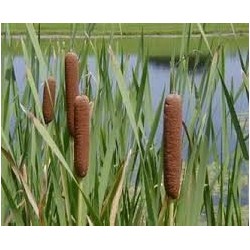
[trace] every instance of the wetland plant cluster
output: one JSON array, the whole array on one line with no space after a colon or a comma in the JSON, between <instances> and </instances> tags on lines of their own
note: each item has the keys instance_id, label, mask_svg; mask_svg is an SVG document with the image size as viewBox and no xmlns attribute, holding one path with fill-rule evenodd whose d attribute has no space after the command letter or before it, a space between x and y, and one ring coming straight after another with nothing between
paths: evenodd
<instances>
[{"instance_id":1,"label":"wetland plant cluster","mask_svg":"<svg viewBox=\"0 0 250 250\"><path fill-rule=\"evenodd\" d=\"M17 87L12 53L2 56L2 122L1 126L2 145L1 149L2 155L1 182L2 200L1 219L2 225L244 225L249 224L241 204L245 169L248 164L248 131L245 124L240 123L238 115L235 110L235 104L239 98L249 98L248 79L248 55L246 60L242 57L240 48L237 49L242 71L242 81L238 89L230 88L225 79L224 46L215 47L209 41L202 25L197 25L200 35L196 51L205 46L207 55L204 70L198 84L194 76L199 60L199 52L190 71L188 54L193 54L191 50L193 24L183 26L183 35L177 63L175 57L171 62L171 73L157 105L153 107L149 81L148 60L142 37L138 41L138 56L136 65L132 68L132 78L127 78L127 60L122 48L106 41L97 47L90 33L81 42L81 49L75 54L71 52L65 53L65 47L48 45L47 49L42 49L33 25L26 24L26 38L20 39L26 70L24 91L21 96ZM219 103L221 131L215 131L213 116L213 99L215 91L219 91L221 99ZM87 60L89 53L94 55L97 67L96 75L89 71ZM1 41L10 52L12 45L11 30ZM43 104L40 100L41 79L44 83ZM76 41L73 31L69 49L73 50ZM188 116L182 113L182 104L188 105ZM156 136L161 130L162 144L157 143ZM191 100L180 100L185 93L189 94ZM237 47L237 33L233 37ZM52 65L51 58L57 58ZM15 129L10 132L11 125Z\"/></svg>"}]
</instances>

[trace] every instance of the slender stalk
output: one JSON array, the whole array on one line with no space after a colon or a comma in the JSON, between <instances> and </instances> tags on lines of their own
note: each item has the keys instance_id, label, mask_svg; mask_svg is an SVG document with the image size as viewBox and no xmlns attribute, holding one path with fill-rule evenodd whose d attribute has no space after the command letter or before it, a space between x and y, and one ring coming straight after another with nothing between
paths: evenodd
<instances>
[{"instance_id":1,"label":"slender stalk","mask_svg":"<svg viewBox=\"0 0 250 250\"><path fill-rule=\"evenodd\" d=\"M84 179L80 178L82 179L79 178L79 185L81 189L78 189L78 200L77 217L77 225L80 226L85 224L84 219L84 211L85 206L84 206L85 204L84 199L82 195L81 190L83 191L84 189Z\"/></svg>"},{"instance_id":2,"label":"slender stalk","mask_svg":"<svg viewBox=\"0 0 250 250\"><path fill-rule=\"evenodd\" d=\"M164 225L164 219L166 212L167 206L168 208L168 202L167 197L166 197L163 202L159 216L158 221L158 225L160 226Z\"/></svg>"},{"instance_id":3,"label":"slender stalk","mask_svg":"<svg viewBox=\"0 0 250 250\"><path fill-rule=\"evenodd\" d=\"M61 168L62 183L64 196L65 198L65 205L67 218L69 225L72 225L71 215L70 208L69 191L68 193L69 189L67 178L67 173L65 169L63 168ZM73 142L74 144L73 139L70 138L70 146L69 144L70 150L69 149L70 154L69 157L70 161L68 162L72 162L73 160L73 154L70 153L73 152L74 147Z\"/></svg>"},{"instance_id":4,"label":"slender stalk","mask_svg":"<svg viewBox=\"0 0 250 250\"><path fill-rule=\"evenodd\" d=\"M170 226L174 226L174 203L176 201L170 198L168 200L168 225Z\"/></svg>"},{"instance_id":5,"label":"slender stalk","mask_svg":"<svg viewBox=\"0 0 250 250\"><path fill-rule=\"evenodd\" d=\"M68 189L67 174L66 170L62 167L60 168L61 172L62 180L63 192L65 199L65 205L67 218L69 225L73 225L72 224L71 218L70 213L71 215L70 210L70 205Z\"/></svg>"}]
</instances>

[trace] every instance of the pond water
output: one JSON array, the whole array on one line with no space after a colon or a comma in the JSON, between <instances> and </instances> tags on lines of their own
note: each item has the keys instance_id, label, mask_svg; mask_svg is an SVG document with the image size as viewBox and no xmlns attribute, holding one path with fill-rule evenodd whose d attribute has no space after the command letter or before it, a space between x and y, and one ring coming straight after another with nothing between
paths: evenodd
<instances>
[{"instance_id":1,"label":"pond water","mask_svg":"<svg viewBox=\"0 0 250 250\"><path fill-rule=\"evenodd\" d=\"M148 66L149 82L151 88L153 108L156 109L163 91L166 89L166 94L169 93L170 77L170 58L158 57L150 57ZM225 79L228 89L230 89L233 82L234 93L236 93L242 85L242 70L238 54L227 52L225 56ZM13 60L14 71L20 94L23 93L25 85L25 63L23 57L16 55ZM216 130L219 130L221 126L221 115L220 111L221 99L221 86L218 86L213 98L213 119ZM246 95L242 94L235 103L235 109L237 113L243 120L246 119L248 123L248 101ZM189 93L185 92L183 99L183 106L184 122L188 119L193 110L190 111L190 106L193 107L194 103L190 102ZM132 79L132 68L136 67L137 55L133 54L128 56L128 71L126 75L128 82ZM93 56L89 56L88 61L87 61L89 70L94 77L97 78L96 60ZM197 86L200 84L201 78L204 73L205 69L204 65L199 65L199 67L195 74L195 83ZM247 56L247 49L242 51L243 60L245 61ZM160 132L162 127L160 125L157 137L161 139L161 134ZM55 64L55 60L51 60L51 65L53 68L53 61ZM40 96L42 96L42 89L39 89ZM222 84L218 82L217 84Z\"/></svg>"}]
</instances>

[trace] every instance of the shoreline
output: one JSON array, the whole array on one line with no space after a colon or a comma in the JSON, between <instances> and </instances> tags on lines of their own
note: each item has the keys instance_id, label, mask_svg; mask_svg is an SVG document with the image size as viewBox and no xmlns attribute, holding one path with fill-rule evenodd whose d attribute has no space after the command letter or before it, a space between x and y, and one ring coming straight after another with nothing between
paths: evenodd
<instances>
[{"instance_id":1,"label":"shoreline","mask_svg":"<svg viewBox=\"0 0 250 250\"><path fill-rule=\"evenodd\" d=\"M112 35L104 34L102 35L93 35L89 38L92 39L102 39L100 38L108 39L112 37L112 38L117 39L125 39L140 38L142 34L128 34L120 35L116 34ZM217 33L208 33L207 32L206 37L232 37L236 35L237 36L241 37L245 36L249 36L249 33L245 32L233 33L221 33L215 32ZM183 38L183 34L143 34L144 38L166 38L170 39L179 38ZM48 34L44 34L46 35L40 35L40 39L53 39L51 40L60 39L71 39L73 35L59 34L52 34L54 35ZM26 34L15 34L10 36L11 39L18 40L27 36ZM87 36L85 35L75 35L74 37L75 39L79 39L88 38ZM197 38L201 37L201 33L195 33L191 35L191 38ZM3 33L1 35L1 39L2 39L8 36L7 35Z\"/></svg>"}]
</instances>

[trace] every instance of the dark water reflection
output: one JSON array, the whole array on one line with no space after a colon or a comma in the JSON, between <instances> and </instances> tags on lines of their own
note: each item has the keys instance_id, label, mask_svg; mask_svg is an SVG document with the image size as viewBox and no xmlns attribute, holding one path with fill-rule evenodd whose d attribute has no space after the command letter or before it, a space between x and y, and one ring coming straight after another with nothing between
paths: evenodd
<instances>
[{"instance_id":1,"label":"dark water reflection","mask_svg":"<svg viewBox=\"0 0 250 250\"><path fill-rule=\"evenodd\" d=\"M208 61L208 55L199 55L199 57L198 58L196 54L193 54L186 57L180 58L181 57L176 57L172 58L171 56L150 56L149 59L149 63L151 66L155 66L156 68L160 68L160 67L169 69L171 67L171 63L177 66L183 60L188 60L188 70L190 71L194 69L194 67L197 73L203 71Z\"/></svg>"}]
</instances>

